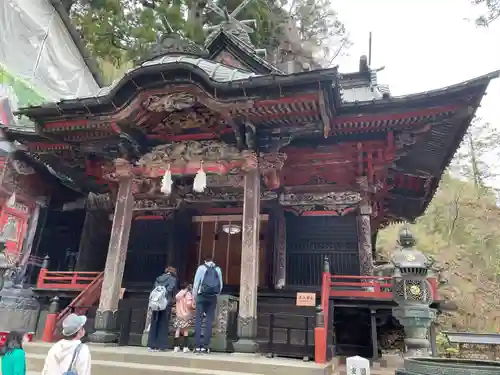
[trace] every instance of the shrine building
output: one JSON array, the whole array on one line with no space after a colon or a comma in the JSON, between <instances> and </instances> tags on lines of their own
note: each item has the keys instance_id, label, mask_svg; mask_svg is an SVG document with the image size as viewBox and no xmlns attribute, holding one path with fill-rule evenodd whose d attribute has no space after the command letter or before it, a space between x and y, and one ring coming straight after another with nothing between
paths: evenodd
<instances>
[{"instance_id":1,"label":"shrine building","mask_svg":"<svg viewBox=\"0 0 500 375\"><path fill-rule=\"evenodd\" d=\"M122 345L140 345L147 325L147 300L155 279L167 265L177 268L180 281L192 281L197 266L210 255L224 272L224 293L220 296L213 342L217 350L270 352L298 357L313 355L315 306L319 304L322 275L326 265L332 274L328 341L338 354L377 357L385 333L399 329L392 315L393 302L388 281L376 271L376 233L390 223L413 221L424 214L477 109L491 79L498 77L498 71L434 91L395 97L375 80L377 73L362 56L358 72L340 73L337 68L309 70L285 59L273 66L256 50L245 33L221 26L211 34L203 48L176 35L167 35L148 59L94 96L21 109L16 115L28 117L37 125L33 132L4 127L5 137L15 148L2 156L1 217L8 255L22 268L31 259L47 259L42 268L29 264L27 278L40 298L59 296L63 310L59 320L71 311L87 314L102 341L118 341ZM297 293L317 293L309 306L297 306ZM436 288L433 297L439 302Z\"/></svg>"}]
</instances>

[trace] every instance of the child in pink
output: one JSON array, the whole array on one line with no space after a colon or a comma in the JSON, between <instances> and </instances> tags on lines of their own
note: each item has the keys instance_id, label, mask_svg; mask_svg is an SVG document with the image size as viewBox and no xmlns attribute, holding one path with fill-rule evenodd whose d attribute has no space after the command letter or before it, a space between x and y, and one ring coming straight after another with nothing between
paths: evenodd
<instances>
[{"instance_id":1,"label":"child in pink","mask_svg":"<svg viewBox=\"0 0 500 375\"><path fill-rule=\"evenodd\" d=\"M193 326L195 305L192 292L192 286L186 283L184 283L181 291L178 292L176 296L176 316L173 323L174 328L176 329L175 334L175 343L174 352L180 352L180 336L183 335L183 352L189 352L188 343L188 334L189 328Z\"/></svg>"}]
</instances>

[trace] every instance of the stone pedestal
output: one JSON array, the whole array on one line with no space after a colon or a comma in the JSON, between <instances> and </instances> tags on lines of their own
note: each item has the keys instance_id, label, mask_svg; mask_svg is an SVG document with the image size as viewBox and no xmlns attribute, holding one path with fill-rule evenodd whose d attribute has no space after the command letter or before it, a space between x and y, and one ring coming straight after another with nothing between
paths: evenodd
<instances>
[{"instance_id":1,"label":"stone pedestal","mask_svg":"<svg viewBox=\"0 0 500 375\"><path fill-rule=\"evenodd\" d=\"M219 295L217 305L213 330L213 334L211 342L211 348L213 351L230 352L234 350L234 343L238 337L237 332L238 298L230 295Z\"/></svg>"},{"instance_id":2,"label":"stone pedestal","mask_svg":"<svg viewBox=\"0 0 500 375\"><path fill-rule=\"evenodd\" d=\"M238 341L234 343L234 349L238 352L252 353L257 351L258 346L255 340L257 333L257 295L259 268L259 245L260 215L260 175L257 169L248 172L245 176L244 187L244 206L243 213L242 246L240 288L238 319Z\"/></svg>"},{"instance_id":3,"label":"stone pedestal","mask_svg":"<svg viewBox=\"0 0 500 375\"><path fill-rule=\"evenodd\" d=\"M405 332L405 340L404 340L406 348L405 357L425 356L429 355L430 342L427 336L428 331L431 324L434 320L436 316L435 310L434 310L427 306L415 306L410 305L393 308L393 316L403 325Z\"/></svg>"},{"instance_id":4,"label":"stone pedestal","mask_svg":"<svg viewBox=\"0 0 500 375\"><path fill-rule=\"evenodd\" d=\"M6 282L5 288L0 291L0 332L7 332L13 330L18 330L28 332L35 332L37 325L37 321L41 307L39 302L31 289L23 289L9 288L9 284L12 285L12 283Z\"/></svg>"},{"instance_id":5,"label":"stone pedestal","mask_svg":"<svg viewBox=\"0 0 500 375\"><path fill-rule=\"evenodd\" d=\"M132 185L132 177L128 177L120 181L108 250L99 305L95 320L95 332L89 336L90 340L97 343L111 343L117 340L116 329L117 331L116 318L125 263L131 224L133 204Z\"/></svg>"}]
</instances>

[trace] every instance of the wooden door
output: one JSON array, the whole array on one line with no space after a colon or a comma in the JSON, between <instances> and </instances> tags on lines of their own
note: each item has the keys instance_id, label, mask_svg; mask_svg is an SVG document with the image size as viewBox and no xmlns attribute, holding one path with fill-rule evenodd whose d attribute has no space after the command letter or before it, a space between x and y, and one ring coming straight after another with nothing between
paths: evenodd
<instances>
[{"instance_id":1,"label":"wooden door","mask_svg":"<svg viewBox=\"0 0 500 375\"><path fill-rule=\"evenodd\" d=\"M204 220L195 223L197 228L197 236L196 247L192 252L190 258L190 264L200 265L207 256L212 257L217 264L221 268L225 285L240 286L241 257L242 245L242 236L241 232L237 234L227 234L222 229L224 224L232 224L241 225L241 217L237 220ZM266 233L268 221L261 220L260 244L259 255L259 285L263 287L266 283L268 267L266 265L266 255L265 251L267 238ZM197 267L191 266L187 273L193 276Z\"/></svg>"}]
</instances>

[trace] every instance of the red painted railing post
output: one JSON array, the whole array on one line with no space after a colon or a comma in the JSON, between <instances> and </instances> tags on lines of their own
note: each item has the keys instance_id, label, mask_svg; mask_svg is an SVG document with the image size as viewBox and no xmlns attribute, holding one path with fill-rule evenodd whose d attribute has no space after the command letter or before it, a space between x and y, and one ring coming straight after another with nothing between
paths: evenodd
<instances>
[{"instance_id":1,"label":"red painted railing post","mask_svg":"<svg viewBox=\"0 0 500 375\"><path fill-rule=\"evenodd\" d=\"M56 295L51 301L45 323L42 339L43 342L52 342L56 326L58 313L59 309L59 299Z\"/></svg>"},{"instance_id":2,"label":"red painted railing post","mask_svg":"<svg viewBox=\"0 0 500 375\"><path fill-rule=\"evenodd\" d=\"M43 286L45 278L47 271L47 269L43 268L41 268L38 276L37 283L37 287L38 289L43 288Z\"/></svg>"},{"instance_id":3,"label":"red painted railing post","mask_svg":"<svg viewBox=\"0 0 500 375\"><path fill-rule=\"evenodd\" d=\"M325 325L326 325L324 317L324 313L321 306L318 306L318 310L316 314L316 322L314 332L315 336L315 362L321 364L326 363L326 354L327 350L326 345L327 340L326 339L326 329Z\"/></svg>"},{"instance_id":4,"label":"red painted railing post","mask_svg":"<svg viewBox=\"0 0 500 375\"><path fill-rule=\"evenodd\" d=\"M331 276L330 272L325 271L322 276L321 299L321 306L320 310L317 314L321 314L321 325L318 320L314 331L315 333L315 363L326 363L327 345L328 319L328 310L331 282Z\"/></svg>"},{"instance_id":5,"label":"red painted railing post","mask_svg":"<svg viewBox=\"0 0 500 375\"><path fill-rule=\"evenodd\" d=\"M432 297L434 301L439 300L438 289L438 281L436 277L429 277L427 279L431 287L432 295Z\"/></svg>"}]
</instances>

